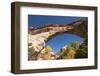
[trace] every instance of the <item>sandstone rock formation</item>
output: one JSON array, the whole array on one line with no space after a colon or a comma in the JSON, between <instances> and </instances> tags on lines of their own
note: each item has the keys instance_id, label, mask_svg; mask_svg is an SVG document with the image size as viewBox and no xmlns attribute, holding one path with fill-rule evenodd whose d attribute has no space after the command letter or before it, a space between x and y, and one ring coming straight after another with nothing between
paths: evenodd
<instances>
[{"instance_id":1,"label":"sandstone rock formation","mask_svg":"<svg viewBox=\"0 0 100 76\"><path fill-rule=\"evenodd\" d=\"M38 28L35 28L35 29L31 27L31 29L29 29L28 36L28 40L29 44L32 44L28 47L31 48L31 47L34 48L34 51L37 52L36 56L40 56L41 57L37 59L40 60L42 60L42 55L44 54L45 50L46 42L50 40L52 38L58 34L66 33L73 34L77 35L83 38L86 38L88 33L87 32L87 19L83 19L76 21L69 24L47 24L42 26ZM31 60L33 59L28 59Z\"/></svg>"}]
</instances>

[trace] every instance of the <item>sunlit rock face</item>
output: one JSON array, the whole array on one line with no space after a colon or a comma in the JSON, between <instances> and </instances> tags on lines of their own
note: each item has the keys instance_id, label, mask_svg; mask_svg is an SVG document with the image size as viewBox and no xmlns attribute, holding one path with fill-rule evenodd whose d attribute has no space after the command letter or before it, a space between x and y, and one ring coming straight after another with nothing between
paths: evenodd
<instances>
[{"instance_id":1,"label":"sunlit rock face","mask_svg":"<svg viewBox=\"0 0 100 76\"><path fill-rule=\"evenodd\" d=\"M40 35L47 35L45 34L41 34L33 35L29 34L28 37L29 37L28 42L33 44L30 46L33 47L35 50L36 51L38 52L40 49L43 49L41 48L45 46L45 40L44 42L45 38L44 38Z\"/></svg>"},{"instance_id":2,"label":"sunlit rock face","mask_svg":"<svg viewBox=\"0 0 100 76\"><path fill-rule=\"evenodd\" d=\"M28 43L32 45L29 46L30 49L32 47L35 52L39 53L37 60L43 60L43 55L45 51L46 42L54 36L58 34L65 33L74 34L79 36L83 38L86 38L87 36L87 21L88 20L85 19L81 20L74 22L70 24L61 24L63 25L59 24L49 24L43 25L43 26L36 29L35 29L31 27L31 29L29 29L28 38ZM56 56L55 54L51 52L53 60L54 58L55 60Z\"/></svg>"},{"instance_id":3,"label":"sunlit rock face","mask_svg":"<svg viewBox=\"0 0 100 76\"><path fill-rule=\"evenodd\" d=\"M30 44L31 42L31 46L28 47L31 48L31 47L34 48L35 53L36 52L40 52L38 56L37 60L44 60L43 55L45 52L45 50L46 42L45 42L50 35L50 32L44 32L46 33L42 33L34 35L28 34L28 38L29 36L28 41ZM55 55L52 51L51 54L52 59L55 59ZM44 48L43 49L43 47L44 47ZM32 60L32 59L31 58L31 60Z\"/></svg>"}]
</instances>

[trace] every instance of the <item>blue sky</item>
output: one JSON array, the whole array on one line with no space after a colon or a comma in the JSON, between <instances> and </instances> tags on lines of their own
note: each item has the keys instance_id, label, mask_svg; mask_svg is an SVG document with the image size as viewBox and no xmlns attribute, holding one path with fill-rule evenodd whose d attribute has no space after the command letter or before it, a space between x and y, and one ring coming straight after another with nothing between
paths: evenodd
<instances>
[{"instance_id":1,"label":"blue sky","mask_svg":"<svg viewBox=\"0 0 100 76\"><path fill-rule=\"evenodd\" d=\"M73 17L67 16L51 16L37 15L28 15L28 25L36 28L37 27L42 26L44 24L54 23L55 24L67 24L72 22L76 20L76 21L82 18L80 17L75 17L71 16Z\"/></svg>"},{"instance_id":2,"label":"blue sky","mask_svg":"<svg viewBox=\"0 0 100 76\"><path fill-rule=\"evenodd\" d=\"M67 16L51 16L37 15L28 15L28 26L32 26L32 27L36 28L45 24L48 24L50 23L53 24L51 23L56 24L67 24L78 20L82 18L83 17L79 17ZM62 47L66 46L64 45L69 45L71 42L75 40L79 42L82 42L83 39L78 36L70 34L64 34L56 36L50 40L47 44L48 45L49 45L52 47L53 51L53 52L57 53L61 48Z\"/></svg>"}]
</instances>

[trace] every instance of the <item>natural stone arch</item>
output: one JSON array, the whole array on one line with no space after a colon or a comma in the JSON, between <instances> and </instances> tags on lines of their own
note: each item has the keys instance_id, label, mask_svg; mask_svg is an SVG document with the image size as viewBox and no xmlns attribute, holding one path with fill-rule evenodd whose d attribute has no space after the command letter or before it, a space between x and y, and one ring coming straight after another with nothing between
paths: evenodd
<instances>
[{"instance_id":1,"label":"natural stone arch","mask_svg":"<svg viewBox=\"0 0 100 76\"><path fill-rule=\"evenodd\" d=\"M69 24L47 24L40 27L36 29L31 28L33 29L29 29L29 43L32 43L32 45L35 49L36 51L40 53L44 51L45 50L44 46L45 47L47 42L52 38L57 35L63 33L67 33L76 35L81 37L82 38L87 38L87 33L88 35L87 30L88 32L87 27L87 19L85 19L87 18L83 19L73 22Z\"/></svg>"}]
</instances>

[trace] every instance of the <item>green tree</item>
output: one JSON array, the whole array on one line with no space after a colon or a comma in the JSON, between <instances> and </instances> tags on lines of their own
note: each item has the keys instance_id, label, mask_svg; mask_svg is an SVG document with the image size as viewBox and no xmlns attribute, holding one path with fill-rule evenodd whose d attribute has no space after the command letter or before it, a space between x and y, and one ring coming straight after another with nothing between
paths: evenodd
<instances>
[{"instance_id":1,"label":"green tree","mask_svg":"<svg viewBox=\"0 0 100 76\"><path fill-rule=\"evenodd\" d=\"M80 44L79 42L75 41L74 40L71 44L71 48L72 46L74 50L78 49Z\"/></svg>"},{"instance_id":2,"label":"green tree","mask_svg":"<svg viewBox=\"0 0 100 76\"><path fill-rule=\"evenodd\" d=\"M64 54L64 59L73 59L75 57L75 53L76 53L72 46L70 46L70 45L66 47L66 50Z\"/></svg>"},{"instance_id":3,"label":"green tree","mask_svg":"<svg viewBox=\"0 0 100 76\"><path fill-rule=\"evenodd\" d=\"M66 46L66 49L65 50L61 49L60 53L57 55L59 55L58 59L71 59L75 58L76 51L79 47L80 43L76 41L73 41L70 45Z\"/></svg>"},{"instance_id":4,"label":"green tree","mask_svg":"<svg viewBox=\"0 0 100 76\"><path fill-rule=\"evenodd\" d=\"M48 46L45 48L44 60L51 60L51 57L52 47Z\"/></svg>"},{"instance_id":5,"label":"green tree","mask_svg":"<svg viewBox=\"0 0 100 76\"><path fill-rule=\"evenodd\" d=\"M88 53L87 42L88 42L86 38L82 44L81 44L77 50L75 57L76 58L87 58L88 57Z\"/></svg>"}]
</instances>

